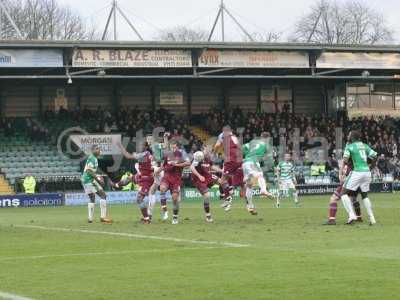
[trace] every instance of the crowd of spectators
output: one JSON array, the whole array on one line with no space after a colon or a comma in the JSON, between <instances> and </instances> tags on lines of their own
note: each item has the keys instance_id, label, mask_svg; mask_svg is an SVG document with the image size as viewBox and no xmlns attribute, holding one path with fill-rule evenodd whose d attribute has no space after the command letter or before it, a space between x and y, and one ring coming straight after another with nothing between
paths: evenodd
<instances>
[{"instance_id":1,"label":"crowd of spectators","mask_svg":"<svg viewBox=\"0 0 400 300\"><path fill-rule=\"evenodd\" d=\"M4 135L7 137L8 137L12 136L15 132L16 131L15 120L14 118L0 118L0 130L3 131Z\"/></svg>"},{"instance_id":2,"label":"crowd of spectators","mask_svg":"<svg viewBox=\"0 0 400 300\"><path fill-rule=\"evenodd\" d=\"M353 128L361 130L362 139L378 152L379 156L376 164L372 171L374 176L382 178L386 174L393 174L396 178L400 178L400 119L387 116L381 117L367 116L348 119L344 114L333 118L322 115L309 116L289 113L289 108L284 108L279 114L273 114L245 112L238 106L229 111L224 111L214 108L202 116L205 121L204 126L214 135L219 133L223 125L228 124L235 130L242 128L243 132L243 142L247 142L255 137L259 137L262 132L267 132L272 139L275 148L283 147L283 151L292 152L295 145L299 142L300 149L299 158L302 163L312 164L312 159L307 156L309 150L317 146L326 148L327 158L325 167L327 172L338 169L338 160L341 153L337 153L337 148L342 149L346 142L347 133ZM335 144L341 139L342 146ZM318 141L322 137L326 142ZM287 143L282 145L283 138ZM342 131L342 139L338 133ZM299 140L295 141L298 135Z\"/></svg>"},{"instance_id":3,"label":"crowd of spectators","mask_svg":"<svg viewBox=\"0 0 400 300\"><path fill-rule=\"evenodd\" d=\"M43 113L43 118L46 122L55 118L61 119L68 119L73 120L76 124L85 125L89 132L96 133L122 133L132 139L137 136L137 132L142 130L143 136L153 133L154 128L164 127L166 132L170 132L172 137L176 139L183 138L187 141L185 147L188 152L193 152L200 148L202 143L190 130L187 118L181 116L177 116L166 109L160 108L156 110L145 110L141 109L137 106L129 107L122 106L116 112L109 108L100 106L91 111L87 105L82 109L76 108L70 111L62 108L56 113L49 108Z\"/></svg>"},{"instance_id":4,"label":"crowd of spectators","mask_svg":"<svg viewBox=\"0 0 400 300\"><path fill-rule=\"evenodd\" d=\"M294 145L300 144L299 162L312 165L313 159L307 156L308 150L320 145L327 149L327 157L324 170L328 173L337 171L339 165L338 163L341 153L337 153L337 148L342 149L345 144L347 132L353 127L361 130L363 140L371 146L379 154L377 162L372 171L374 178L381 178L390 173L396 178L400 179L400 119L388 116L382 117L365 116L349 119L344 115L332 118L321 114L313 116L293 114L285 107L277 114L245 112L239 107L235 107L229 111L213 108L198 119L202 121L203 126L212 136L217 136L225 124L230 124L233 129L243 128L243 141L246 142L258 136L263 132L267 132L272 139L276 151L282 144L283 139L285 139L284 151L293 151ZM189 142L185 147L188 152L193 152L200 148L202 142L191 132L187 118L177 116L165 109L161 108L157 110L144 110L138 107L121 107L116 111L102 106L92 110L86 106L81 109L77 108L70 110L61 108L57 113L49 108L43 113L43 121L48 122L54 120L72 120L77 124L86 124L89 131L95 133L121 133L133 139L139 130L143 130L143 135L151 134L154 128L163 127L172 134L173 138L184 138ZM34 119L26 118L24 126L27 136L33 141L45 141L49 139L49 130ZM0 128L6 136L12 136L17 130L18 125L15 118L0 118ZM342 146L336 144L338 140L338 128L342 128ZM322 144L318 141L319 136L327 141ZM298 135L300 141L295 141Z\"/></svg>"},{"instance_id":5,"label":"crowd of spectators","mask_svg":"<svg viewBox=\"0 0 400 300\"><path fill-rule=\"evenodd\" d=\"M50 135L48 129L43 126L38 122L30 117L22 118L13 118L0 118L0 129L6 137L11 137L17 134L21 135L21 134L26 136L33 142L44 142L49 141Z\"/></svg>"}]
</instances>

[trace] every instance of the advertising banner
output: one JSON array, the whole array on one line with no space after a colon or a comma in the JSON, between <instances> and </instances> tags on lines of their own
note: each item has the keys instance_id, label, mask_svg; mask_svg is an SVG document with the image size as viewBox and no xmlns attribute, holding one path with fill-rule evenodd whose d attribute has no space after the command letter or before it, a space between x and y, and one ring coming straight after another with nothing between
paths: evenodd
<instances>
[{"instance_id":1,"label":"advertising banner","mask_svg":"<svg viewBox=\"0 0 400 300\"><path fill-rule=\"evenodd\" d=\"M317 59L316 66L318 68L332 68L355 69L400 69L400 53L365 53L343 52L325 52Z\"/></svg>"},{"instance_id":2,"label":"advertising banner","mask_svg":"<svg viewBox=\"0 0 400 300\"><path fill-rule=\"evenodd\" d=\"M87 154L89 154L92 146L97 145L100 147L102 155L113 155L120 154L121 152L116 143L121 143L121 134L94 134L92 135L71 135L70 138L81 150Z\"/></svg>"},{"instance_id":3,"label":"advertising banner","mask_svg":"<svg viewBox=\"0 0 400 300\"><path fill-rule=\"evenodd\" d=\"M298 185L297 188L299 192L300 195L316 195L331 194L335 191L338 186L338 184L331 184L327 185ZM393 184L391 183L375 182L370 184L370 188L371 192L376 193L388 193L393 192Z\"/></svg>"},{"instance_id":4,"label":"advertising banner","mask_svg":"<svg viewBox=\"0 0 400 300\"><path fill-rule=\"evenodd\" d=\"M64 194L60 193L44 193L42 194L22 194L12 195L0 196L0 208L11 207L41 207L60 206L64 205Z\"/></svg>"},{"instance_id":5,"label":"advertising banner","mask_svg":"<svg viewBox=\"0 0 400 300\"><path fill-rule=\"evenodd\" d=\"M63 55L62 50L50 49L33 50L17 49L16 50L10 49L0 49L0 67L14 67L18 68L53 67L63 67Z\"/></svg>"},{"instance_id":6,"label":"advertising banner","mask_svg":"<svg viewBox=\"0 0 400 300\"><path fill-rule=\"evenodd\" d=\"M183 105L183 93L181 92L160 92L160 104L161 106L166 105Z\"/></svg>"},{"instance_id":7,"label":"advertising banner","mask_svg":"<svg viewBox=\"0 0 400 300\"><path fill-rule=\"evenodd\" d=\"M103 67L110 68L114 67L119 68L171 68L192 67L192 60L191 51L185 50L157 50L135 49L122 50L108 49L78 49L74 51L72 65L74 67Z\"/></svg>"},{"instance_id":8,"label":"advertising banner","mask_svg":"<svg viewBox=\"0 0 400 300\"><path fill-rule=\"evenodd\" d=\"M339 184L332 184L324 185L298 185L296 186L299 192L299 195L320 195L331 194L335 191ZM389 193L393 192L393 183L381 183L375 182L370 185L371 192L376 193ZM193 200L202 199L202 197L198 190L194 188L185 188L183 191L184 200ZM218 198L220 193L218 188L211 188L209 191L211 198ZM278 191L276 187L270 187L269 191L275 195L277 195ZM234 192L234 196L237 197L239 196L239 191L237 188ZM254 188L254 194L257 195L259 194L259 188Z\"/></svg>"},{"instance_id":9,"label":"advertising banner","mask_svg":"<svg viewBox=\"0 0 400 300\"><path fill-rule=\"evenodd\" d=\"M137 195L137 191L114 191L112 192L106 192L107 198L107 203L112 204L133 204L136 200ZM84 193L65 193L65 205L69 206L82 205L87 204L89 200L88 196ZM171 198L169 191L167 194L167 199ZM96 194L96 201L101 200ZM157 200L159 200L159 196L157 193Z\"/></svg>"},{"instance_id":10,"label":"advertising banner","mask_svg":"<svg viewBox=\"0 0 400 300\"><path fill-rule=\"evenodd\" d=\"M199 58L199 67L217 67L250 68L309 68L309 58L307 53L292 51L255 51L209 50L205 50Z\"/></svg>"}]
</instances>

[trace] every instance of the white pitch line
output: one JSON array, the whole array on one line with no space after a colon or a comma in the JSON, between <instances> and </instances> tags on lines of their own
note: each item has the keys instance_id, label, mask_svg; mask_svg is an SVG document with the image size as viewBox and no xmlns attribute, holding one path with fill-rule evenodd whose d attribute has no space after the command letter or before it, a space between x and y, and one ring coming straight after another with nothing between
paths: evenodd
<instances>
[{"instance_id":1,"label":"white pitch line","mask_svg":"<svg viewBox=\"0 0 400 300\"><path fill-rule=\"evenodd\" d=\"M30 225L14 225L14 227L21 228L35 229L44 230L66 232L71 232L93 234L108 235L115 236L119 236L133 238L142 239L159 240L176 242L181 243L201 244L206 245L217 245L217 246L237 248L242 247L249 247L249 244L244 244L229 242L217 241L195 240L167 237L148 235L137 234L120 232L102 231L89 230L79 229L59 228L55 227L49 227Z\"/></svg>"},{"instance_id":2,"label":"white pitch line","mask_svg":"<svg viewBox=\"0 0 400 300\"><path fill-rule=\"evenodd\" d=\"M28 260L37 259L58 258L63 257L83 257L109 255L118 255L140 253L157 253L174 252L192 250L204 250L217 249L221 249L221 247L187 247L183 248L176 248L158 249L136 250L115 251L103 252L98 252L76 253L56 254L44 255L22 256L18 256L6 257L0 258L0 262L1 261Z\"/></svg>"},{"instance_id":3,"label":"white pitch line","mask_svg":"<svg viewBox=\"0 0 400 300\"><path fill-rule=\"evenodd\" d=\"M3 292L0 291L0 299L11 300L32 300L34 299L29 298L14 294Z\"/></svg>"}]
</instances>

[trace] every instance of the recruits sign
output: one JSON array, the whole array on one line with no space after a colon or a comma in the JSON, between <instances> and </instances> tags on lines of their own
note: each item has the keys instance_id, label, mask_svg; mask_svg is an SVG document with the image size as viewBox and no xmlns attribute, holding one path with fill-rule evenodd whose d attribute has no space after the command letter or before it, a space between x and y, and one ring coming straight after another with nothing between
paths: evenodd
<instances>
[{"instance_id":1,"label":"recruits sign","mask_svg":"<svg viewBox=\"0 0 400 300\"><path fill-rule=\"evenodd\" d=\"M328 68L361 69L400 69L400 53L363 53L341 52L325 52L318 58L316 64L317 68Z\"/></svg>"},{"instance_id":2,"label":"recruits sign","mask_svg":"<svg viewBox=\"0 0 400 300\"><path fill-rule=\"evenodd\" d=\"M160 92L160 104L161 106L176 105L183 105L183 93L181 92Z\"/></svg>"},{"instance_id":3,"label":"recruits sign","mask_svg":"<svg viewBox=\"0 0 400 300\"><path fill-rule=\"evenodd\" d=\"M191 52L184 50L152 50L134 49L126 50L98 49L78 49L74 51L72 63L73 67L86 67L129 68L170 68L191 67L192 63Z\"/></svg>"},{"instance_id":4,"label":"recruits sign","mask_svg":"<svg viewBox=\"0 0 400 300\"><path fill-rule=\"evenodd\" d=\"M234 51L228 50L224 51L218 50L208 50L203 52L199 59L199 67L227 67L250 68L309 68L309 59L307 53L285 51L287 52L275 51Z\"/></svg>"}]
</instances>

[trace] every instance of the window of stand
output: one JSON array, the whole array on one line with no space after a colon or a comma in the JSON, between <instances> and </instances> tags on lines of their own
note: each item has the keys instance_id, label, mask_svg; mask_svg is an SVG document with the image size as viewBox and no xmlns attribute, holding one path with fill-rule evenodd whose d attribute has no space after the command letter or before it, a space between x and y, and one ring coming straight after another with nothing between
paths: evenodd
<instances>
[{"instance_id":1,"label":"window of stand","mask_svg":"<svg viewBox=\"0 0 400 300\"><path fill-rule=\"evenodd\" d=\"M292 106L293 96L291 87L279 86L273 85L275 86L265 86L261 88L261 108L263 112L269 113L273 113L282 112L285 107L292 113Z\"/></svg>"},{"instance_id":2,"label":"window of stand","mask_svg":"<svg viewBox=\"0 0 400 300\"><path fill-rule=\"evenodd\" d=\"M400 109L400 83L381 83L352 83L347 85L347 107L349 110L356 109L366 109L389 110Z\"/></svg>"}]
</instances>

